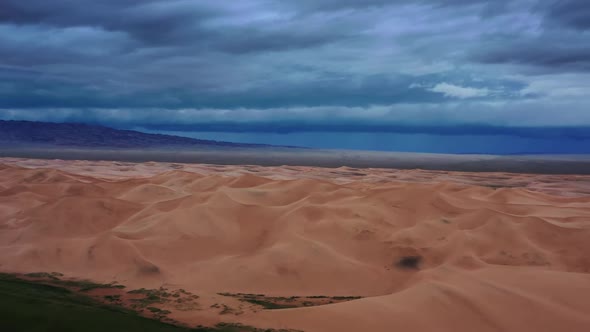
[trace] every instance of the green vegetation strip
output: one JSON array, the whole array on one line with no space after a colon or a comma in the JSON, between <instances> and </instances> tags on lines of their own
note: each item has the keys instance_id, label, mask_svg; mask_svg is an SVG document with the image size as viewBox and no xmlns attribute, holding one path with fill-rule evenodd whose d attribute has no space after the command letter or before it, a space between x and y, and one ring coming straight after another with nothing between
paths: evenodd
<instances>
[{"instance_id":1,"label":"green vegetation strip","mask_svg":"<svg viewBox=\"0 0 590 332\"><path fill-rule=\"evenodd\" d=\"M179 327L142 317L132 311L119 307L101 303L85 295L75 293L65 288L27 281L8 274L0 274L0 331L55 332L73 332L82 331L87 332L124 331L128 332L141 331L149 332L153 331L164 332L172 331L177 332L187 331L204 332L251 332L274 331L235 324L221 323L214 327L199 327L192 329Z\"/></svg>"},{"instance_id":2,"label":"green vegetation strip","mask_svg":"<svg viewBox=\"0 0 590 332\"><path fill-rule=\"evenodd\" d=\"M115 283L103 284L95 283L91 281L83 280L63 280L59 278L63 276L62 274L54 272L53 273L37 272L35 273L31 273L25 274L26 277L43 279L44 280L49 280L53 284L65 287L73 287L77 288L81 291L86 292L94 289L107 288L115 288L122 289L126 287Z\"/></svg>"},{"instance_id":3,"label":"green vegetation strip","mask_svg":"<svg viewBox=\"0 0 590 332\"><path fill-rule=\"evenodd\" d=\"M269 310L278 309L283 309L313 306L329 304L329 303L356 300L363 297L357 296L325 296L321 295L313 296L302 296L280 297L271 297L261 294L233 293L224 292L217 295L233 297L243 302L248 302L262 307ZM324 300L329 302L319 302L316 300ZM297 300L301 302L298 304L293 302Z\"/></svg>"},{"instance_id":4,"label":"green vegetation strip","mask_svg":"<svg viewBox=\"0 0 590 332\"><path fill-rule=\"evenodd\" d=\"M295 308L298 306L292 305L288 305L275 303L270 301L266 300L251 298L242 298L244 299L240 299L240 300L261 306L266 309L272 310L273 309L282 309L291 308Z\"/></svg>"}]
</instances>

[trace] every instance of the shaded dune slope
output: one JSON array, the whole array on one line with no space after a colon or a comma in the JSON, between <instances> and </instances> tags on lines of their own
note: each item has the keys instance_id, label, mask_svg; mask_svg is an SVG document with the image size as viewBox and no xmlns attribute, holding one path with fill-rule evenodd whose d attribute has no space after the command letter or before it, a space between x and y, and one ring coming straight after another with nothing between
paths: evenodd
<instances>
[{"instance_id":1,"label":"shaded dune slope","mask_svg":"<svg viewBox=\"0 0 590 332\"><path fill-rule=\"evenodd\" d=\"M277 180L246 174L228 177L175 170L144 178L106 179L51 169L30 169L0 164L0 270L12 272L58 271L71 276L106 282L115 281L135 287L181 287L196 293L239 292L280 296L303 295L343 295L364 297L356 301L306 308L252 312L239 317L241 321L263 326L296 328L308 331L389 331L397 329L412 331L590 331L590 203L590 196L562 197L515 188L494 189L451 182L420 183L390 182L370 185L353 182L342 184L314 179ZM406 257L415 257L415 264L402 264ZM180 317L190 322L190 315Z\"/></svg>"}]
</instances>

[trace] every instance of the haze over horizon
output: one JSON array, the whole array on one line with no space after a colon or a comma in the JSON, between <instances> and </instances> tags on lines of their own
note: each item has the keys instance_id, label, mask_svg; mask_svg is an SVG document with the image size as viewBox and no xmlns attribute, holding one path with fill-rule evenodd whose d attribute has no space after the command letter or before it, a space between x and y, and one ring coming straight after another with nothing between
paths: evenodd
<instances>
[{"instance_id":1,"label":"haze over horizon","mask_svg":"<svg viewBox=\"0 0 590 332\"><path fill-rule=\"evenodd\" d=\"M590 88L590 2L579 0L508 0L333 1L295 1L249 0L236 3L182 0L30 1L3 0L0 17L0 119L92 123L151 132L164 132L193 137L251 143L298 145L327 148L456 153L590 153Z\"/></svg>"}]
</instances>

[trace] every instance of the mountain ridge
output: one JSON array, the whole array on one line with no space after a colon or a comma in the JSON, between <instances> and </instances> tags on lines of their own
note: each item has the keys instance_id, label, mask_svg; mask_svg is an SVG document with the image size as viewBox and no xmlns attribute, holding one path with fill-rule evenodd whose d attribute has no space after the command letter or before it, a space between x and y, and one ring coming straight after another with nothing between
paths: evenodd
<instances>
[{"instance_id":1,"label":"mountain ridge","mask_svg":"<svg viewBox=\"0 0 590 332\"><path fill-rule=\"evenodd\" d=\"M273 145L236 143L221 141L197 139L163 134L154 134L124 129L117 129L100 125L77 123L64 123L6 120L0 120L0 145L15 145L46 146L98 148L141 148L164 147L213 147L236 148L253 148L278 147Z\"/></svg>"}]
</instances>

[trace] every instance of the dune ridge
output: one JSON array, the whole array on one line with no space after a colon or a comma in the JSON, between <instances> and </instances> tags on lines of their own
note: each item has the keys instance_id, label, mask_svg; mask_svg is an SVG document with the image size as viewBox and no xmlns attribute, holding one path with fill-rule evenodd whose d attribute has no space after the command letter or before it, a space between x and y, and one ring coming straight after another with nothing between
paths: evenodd
<instances>
[{"instance_id":1,"label":"dune ridge","mask_svg":"<svg viewBox=\"0 0 590 332\"><path fill-rule=\"evenodd\" d=\"M4 159L0 165L0 270L8 272L59 272L73 278L85 278L102 282L116 281L130 288L181 288L201 296L198 310L172 312L171 317L188 324L234 321L258 326L316 331L544 331L586 331L590 329L590 202L588 177L410 171L363 169L324 169L305 167L277 167L75 162ZM353 296L362 298L339 303L281 310L268 310L218 294L222 292L264 294L268 296ZM222 314L212 305L223 304L235 308L239 314ZM407 265L402 261L409 257L416 261Z\"/></svg>"}]
</instances>

